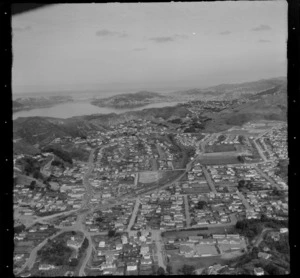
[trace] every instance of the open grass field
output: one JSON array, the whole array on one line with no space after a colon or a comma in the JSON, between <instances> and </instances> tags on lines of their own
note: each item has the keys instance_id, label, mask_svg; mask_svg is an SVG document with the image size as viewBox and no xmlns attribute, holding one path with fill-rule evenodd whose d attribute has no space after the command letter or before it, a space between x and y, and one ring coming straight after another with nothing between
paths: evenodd
<instances>
[{"instance_id":1,"label":"open grass field","mask_svg":"<svg viewBox=\"0 0 300 278\"><path fill-rule=\"evenodd\" d=\"M155 182L162 178L162 174L161 172L153 171L146 171L144 172L140 172L139 175L139 182L144 183L150 183Z\"/></svg>"},{"instance_id":2,"label":"open grass field","mask_svg":"<svg viewBox=\"0 0 300 278\"><path fill-rule=\"evenodd\" d=\"M213 153L213 155L204 155L199 158L199 162L202 164L207 165L212 165L231 164L239 164L240 162L237 157L237 154L231 152L224 155L224 153L220 154L221 153Z\"/></svg>"},{"instance_id":3,"label":"open grass field","mask_svg":"<svg viewBox=\"0 0 300 278\"><path fill-rule=\"evenodd\" d=\"M195 267L195 269L204 268L216 263L224 264L225 262L220 256L216 256L200 258L186 258L183 256L179 255L177 250L172 250L167 252L168 255L170 255L169 260L169 264L171 265L173 274L182 274L177 272L179 271L178 270L182 269L183 265L190 265Z\"/></svg>"},{"instance_id":4,"label":"open grass field","mask_svg":"<svg viewBox=\"0 0 300 278\"><path fill-rule=\"evenodd\" d=\"M207 153L224 152L231 152L236 151L236 149L235 145L231 144L218 144L220 145L215 144L213 145L209 145L205 146L205 152Z\"/></svg>"}]
</instances>

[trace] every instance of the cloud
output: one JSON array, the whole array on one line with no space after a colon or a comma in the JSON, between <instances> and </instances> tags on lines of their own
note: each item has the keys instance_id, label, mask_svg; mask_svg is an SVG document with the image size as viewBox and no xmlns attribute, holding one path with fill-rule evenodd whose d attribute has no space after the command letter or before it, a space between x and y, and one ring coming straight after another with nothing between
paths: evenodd
<instances>
[{"instance_id":1,"label":"cloud","mask_svg":"<svg viewBox=\"0 0 300 278\"><path fill-rule=\"evenodd\" d=\"M148 48L134 48L133 51L143 51L147 49Z\"/></svg>"},{"instance_id":2,"label":"cloud","mask_svg":"<svg viewBox=\"0 0 300 278\"><path fill-rule=\"evenodd\" d=\"M129 36L124 32L111 31L106 29L101 29L103 30L99 30L96 32L96 36L103 37L110 37L115 36L123 38Z\"/></svg>"},{"instance_id":3,"label":"cloud","mask_svg":"<svg viewBox=\"0 0 300 278\"><path fill-rule=\"evenodd\" d=\"M175 34L173 37L176 38L184 38L184 39L189 37L186 35Z\"/></svg>"},{"instance_id":4,"label":"cloud","mask_svg":"<svg viewBox=\"0 0 300 278\"><path fill-rule=\"evenodd\" d=\"M265 43L272 42L270 40L260 39L259 42L261 43Z\"/></svg>"},{"instance_id":5,"label":"cloud","mask_svg":"<svg viewBox=\"0 0 300 278\"><path fill-rule=\"evenodd\" d=\"M27 26L25 27L15 27L14 26L13 31L20 32L31 30L31 26Z\"/></svg>"},{"instance_id":6,"label":"cloud","mask_svg":"<svg viewBox=\"0 0 300 278\"><path fill-rule=\"evenodd\" d=\"M271 27L268 25L263 24L259 25L259 26L252 29L252 31L260 31L271 30Z\"/></svg>"},{"instance_id":7,"label":"cloud","mask_svg":"<svg viewBox=\"0 0 300 278\"><path fill-rule=\"evenodd\" d=\"M174 41L178 39L189 38L187 37L189 36L185 35L176 34L172 36L168 36L154 37L153 37L148 40L151 40L157 43L163 43L170 42Z\"/></svg>"},{"instance_id":8,"label":"cloud","mask_svg":"<svg viewBox=\"0 0 300 278\"><path fill-rule=\"evenodd\" d=\"M162 43L174 41L173 37L169 37L165 36L166 37L154 37L149 39L151 40L158 43Z\"/></svg>"},{"instance_id":9,"label":"cloud","mask_svg":"<svg viewBox=\"0 0 300 278\"><path fill-rule=\"evenodd\" d=\"M225 35L231 34L231 32L229 31L223 31L218 34Z\"/></svg>"}]
</instances>

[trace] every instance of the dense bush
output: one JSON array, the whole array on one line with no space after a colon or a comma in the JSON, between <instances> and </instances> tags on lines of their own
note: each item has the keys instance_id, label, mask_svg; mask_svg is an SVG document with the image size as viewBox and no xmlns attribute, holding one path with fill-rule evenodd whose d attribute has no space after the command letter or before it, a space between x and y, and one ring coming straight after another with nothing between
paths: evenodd
<instances>
[{"instance_id":1,"label":"dense bush","mask_svg":"<svg viewBox=\"0 0 300 278\"><path fill-rule=\"evenodd\" d=\"M70 247L68 247L60 242L56 242L49 240L44 248L40 249L37 254L41 257L41 261L44 262L58 266L68 264L69 258L71 255L73 251Z\"/></svg>"},{"instance_id":2,"label":"dense bush","mask_svg":"<svg viewBox=\"0 0 300 278\"><path fill-rule=\"evenodd\" d=\"M49 147L47 147L42 150L45 152L51 152L56 155L56 156L69 163L72 164L72 159L71 155L67 152L61 149L57 148Z\"/></svg>"},{"instance_id":3,"label":"dense bush","mask_svg":"<svg viewBox=\"0 0 300 278\"><path fill-rule=\"evenodd\" d=\"M39 162L35 159L31 157L24 157L19 161L23 166L24 171L26 175L35 175L37 177L41 176L40 175L40 166Z\"/></svg>"},{"instance_id":4,"label":"dense bush","mask_svg":"<svg viewBox=\"0 0 300 278\"><path fill-rule=\"evenodd\" d=\"M17 234L22 232L26 229L25 225L21 224L21 225L14 227L14 232Z\"/></svg>"},{"instance_id":5,"label":"dense bush","mask_svg":"<svg viewBox=\"0 0 300 278\"><path fill-rule=\"evenodd\" d=\"M201 209L201 210L208 204L204 201L199 201L196 206L195 208L197 209Z\"/></svg>"},{"instance_id":6,"label":"dense bush","mask_svg":"<svg viewBox=\"0 0 300 278\"><path fill-rule=\"evenodd\" d=\"M62 162L58 160L53 160L51 163L52 166L55 166L64 168L64 166L63 162Z\"/></svg>"},{"instance_id":7,"label":"dense bush","mask_svg":"<svg viewBox=\"0 0 300 278\"><path fill-rule=\"evenodd\" d=\"M186 275L190 275L194 274L195 268L194 266L190 265L188 265L184 264L182 268L179 270L178 271L178 272L183 274Z\"/></svg>"}]
</instances>

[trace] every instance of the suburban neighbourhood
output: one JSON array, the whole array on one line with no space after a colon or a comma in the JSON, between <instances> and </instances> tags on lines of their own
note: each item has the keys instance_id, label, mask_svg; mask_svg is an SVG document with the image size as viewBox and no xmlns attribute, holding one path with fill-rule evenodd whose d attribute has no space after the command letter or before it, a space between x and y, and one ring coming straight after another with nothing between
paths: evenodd
<instances>
[{"instance_id":1,"label":"suburban neighbourhood","mask_svg":"<svg viewBox=\"0 0 300 278\"><path fill-rule=\"evenodd\" d=\"M14 156L15 180L14 190L15 242L14 259L15 275L20 277L37 276L157 275L164 274L219 274L238 274L240 270L239 259L258 250L256 257L268 262L280 254L269 247L270 241L277 242L288 234L288 192L287 179L276 170L279 161L287 160L286 123L278 121L255 121L218 133L195 134L176 130L172 124L164 126L145 120L133 120L115 126L105 132L92 132L85 138L62 137L54 139L50 144L71 144L85 150L87 159L74 159L72 165L63 164L51 150L29 158L42 164L41 172L48 179L45 185L36 178L23 174L24 160L29 159L26 155ZM257 221L262 224L261 228L249 235L245 228ZM266 271L262 265L251 269L250 274L261 275Z\"/></svg>"}]
</instances>

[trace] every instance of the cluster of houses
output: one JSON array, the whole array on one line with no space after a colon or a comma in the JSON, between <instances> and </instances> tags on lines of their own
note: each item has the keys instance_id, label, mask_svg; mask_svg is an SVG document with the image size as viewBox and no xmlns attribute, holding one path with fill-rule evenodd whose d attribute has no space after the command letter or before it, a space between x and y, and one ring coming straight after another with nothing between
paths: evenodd
<instances>
[{"instance_id":1,"label":"cluster of houses","mask_svg":"<svg viewBox=\"0 0 300 278\"><path fill-rule=\"evenodd\" d=\"M200 193L206 193L210 192L210 189L207 183L205 182L200 181L196 180L197 181L192 181L178 182L171 185L166 188L167 192L168 191L173 195L187 194Z\"/></svg>"},{"instance_id":2,"label":"cluster of houses","mask_svg":"<svg viewBox=\"0 0 300 278\"><path fill-rule=\"evenodd\" d=\"M265 135L265 138L268 138L272 146L271 151L271 157L276 157L279 159L288 159L287 140L287 127L286 123L282 123L275 128L271 130L268 134Z\"/></svg>"},{"instance_id":3,"label":"cluster of houses","mask_svg":"<svg viewBox=\"0 0 300 278\"><path fill-rule=\"evenodd\" d=\"M132 228L134 230L138 230L147 228L164 230L181 228L185 227L186 223L185 211L184 200L183 196L179 195L171 195L171 193L165 190L159 190L157 193L147 194L140 198L140 204L137 217L135 222Z\"/></svg>"},{"instance_id":4,"label":"cluster of houses","mask_svg":"<svg viewBox=\"0 0 300 278\"><path fill-rule=\"evenodd\" d=\"M213 224L222 224L231 222L230 214L241 214L245 211L245 207L239 196L235 193L211 193L198 194L194 194L188 195L189 210L191 219L191 226L199 226Z\"/></svg>"},{"instance_id":5,"label":"cluster of houses","mask_svg":"<svg viewBox=\"0 0 300 278\"><path fill-rule=\"evenodd\" d=\"M186 179L179 183L172 184L172 185L167 188L167 190L173 194L184 194L201 193L205 193L210 191L208 184L201 168L200 163L196 163L191 170L187 172Z\"/></svg>"},{"instance_id":6,"label":"cluster of houses","mask_svg":"<svg viewBox=\"0 0 300 278\"><path fill-rule=\"evenodd\" d=\"M118 176L118 174L130 173L144 170L159 170L172 169L172 163L173 157L166 143L159 142L157 139L152 139L148 136L137 135L125 136L119 135L119 137L111 139L110 144L113 148L106 149L101 153L98 154L97 164L94 171L101 173L109 173L111 177ZM153 163L154 159L156 163Z\"/></svg>"},{"instance_id":7,"label":"cluster of houses","mask_svg":"<svg viewBox=\"0 0 300 278\"><path fill-rule=\"evenodd\" d=\"M14 209L17 209L19 214L27 216L40 215L44 213L51 213L60 212L68 210L72 208L70 205L65 203L64 199L56 192L48 192L43 188L36 189L32 190L24 185L23 184L19 184L15 186L13 191L14 195Z\"/></svg>"},{"instance_id":8,"label":"cluster of houses","mask_svg":"<svg viewBox=\"0 0 300 278\"><path fill-rule=\"evenodd\" d=\"M231 106L234 102L231 100L222 100L222 97L223 96L217 96L211 97L213 96L207 96L208 98L207 100L203 100L199 101L200 100L193 101L188 104L188 109L194 114L198 115L202 113L204 112L202 111L209 110L220 111ZM236 101L239 103L243 103L247 100L240 100ZM206 98L202 94L201 99ZM217 98L221 98L219 101Z\"/></svg>"},{"instance_id":9,"label":"cluster of houses","mask_svg":"<svg viewBox=\"0 0 300 278\"><path fill-rule=\"evenodd\" d=\"M61 218L57 218L52 222L54 225L66 227L72 226L76 223L77 219L77 216L75 215L67 215L69 216L65 216Z\"/></svg>"},{"instance_id":10,"label":"cluster of houses","mask_svg":"<svg viewBox=\"0 0 300 278\"><path fill-rule=\"evenodd\" d=\"M173 161L174 157L169 148L172 145L166 142L159 142L159 140L156 140L156 146L159 154L159 158L157 159L158 167L159 165L158 170L170 170L174 169L172 161Z\"/></svg>"},{"instance_id":11,"label":"cluster of houses","mask_svg":"<svg viewBox=\"0 0 300 278\"><path fill-rule=\"evenodd\" d=\"M224 145L230 144L228 145L236 144L240 144L239 137L239 135L224 134L224 135L215 136L213 139L208 142L209 147L210 146L215 144L216 142L217 146L219 144L226 144ZM222 139L219 138L222 136Z\"/></svg>"},{"instance_id":12,"label":"cluster of houses","mask_svg":"<svg viewBox=\"0 0 300 278\"><path fill-rule=\"evenodd\" d=\"M88 269L95 271L100 271L97 273L104 275L149 275L153 274L153 268L154 264L153 255L153 244L151 239L151 235L148 231L142 230L140 233L130 236L126 233L121 234L113 238L103 237L94 237L96 251L94 255L92 264Z\"/></svg>"},{"instance_id":13,"label":"cluster of houses","mask_svg":"<svg viewBox=\"0 0 300 278\"><path fill-rule=\"evenodd\" d=\"M177 135L176 133L175 139L178 143L186 147L191 147L195 148L197 144L198 140L197 138L190 133L178 133Z\"/></svg>"},{"instance_id":14,"label":"cluster of houses","mask_svg":"<svg viewBox=\"0 0 300 278\"><path fill-rule=\"evenodd\" d=\"M265 173L279 186L281 190L288 190L288 186L286 181L276 174L277 163L279 163L276 161L271 161L267 162L261 163L257 166Z\"/></svg>"},{"instance_id":15,"label":"cluster of houses","mask_svg":"<svg viewBox=\"0 0 300 278\"><path fill-rule=\"evenodd\" d=\"M221 254L240 250L244 250L246 247L246 242L244 238L238 234L215 234L210 238L203 238L203 236L190 236L187 241L181 242L179 244L179 254L180 254L188 258L195 257L205 257L223 255Z\"/></svg>"},{"instance_id":16,"label":"cluster of houses","mask_svg":"<svg viewBox=\"0 0 300 278\"><path fill-rule=\"evenodd\" d=\"M49 181L51 192L44 187L37 186L32 189L28 185L20 184L15 184L13 191L14 201L15 205L14 208L18 208L22 205L29 205L29 207L19 209L19 213L30 216L35 214L40 215L65 211L76 208L80 208L83 194L85 190L82 186L82 178L83 174L86 169L86 164L79 162L74 162L74 167L65 169L65 170L55 166L50 166L49 171L57 178L59 178L59 182Z\"/></svg>"},{"instance_id":17,"label":"cluster of houses","mask_svg":"<svg viewBox=\"0 0 300 278\"><path fill-rule=\"evenodd\" d=\"M211 176L216 188L224 185L228 187L234 187L238 186L238 181L247 181L251 182L251 186L252 190L259 188L263 190L270 189L271 187L271 183L261 176L261 174L256 170L254 166L250 165L246 165L219 165L207 166L209 172L210 172Z\"/></svg>"},{"instance_id":18,"label":"cluster of houses","mask_svg":"<svg viewBox=\"0 0 300 278\"><path fill-rule=\"evenodd\" d=\"M123 232L126 230L130 220L135 203L133 202L126 202L125 204L117 205L112 207L108 209L103 209L88 215L85 220L85 224L89 232L95 233L96 232L104 232L112 230L119 232Z\"/></svg>"},{"instance_id":19,"label":"cluster of houses","mask_svg":"<svg viewBox=\"0 0 300 278\"><path fill-rule=\"evenodd\" d=\"M14 240L14 268L19 268L23 266L26 262L29 257L32 250L36 246L50 236L56 233L58 230L51 226L44 224L37 223L29 228L20 232L14 234Z\"/></svg>"},{"instance_id":20,"label":"cluster of houses","mask_svg":"<svg viewBox=\"0 0 300 278\"><path fill-rule=\"evenodd\" d=\"M90 144L92 141L93 135L90 135L86 138L76 137L67 136L55 138L51 143L63 145L66 144L74 144L74 145L86 150L89 151L91 150Z\"/></svg>"},{"instance_id":21,"label":"cluster of houses","mask_svg":"<svg viewBox=\"0 0 300 278\"><path fill-rule=\"evenodd\" d=\"M288 202L287 198L282 199L282 198L278 199L278 197L274 195L272 190L268 190L264 191L254 191L243 194L251 208L246 211L246 218L248 219L255 218L259 219L262 215L266 215L267 217L280 220L287 219L288 215Z\"/></svg>"}]
</instances>

